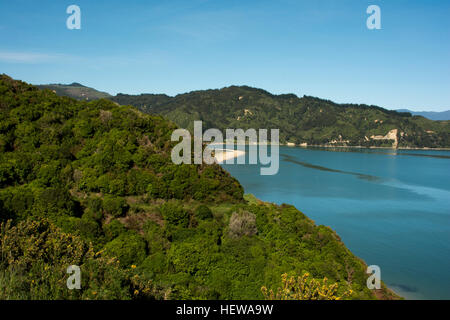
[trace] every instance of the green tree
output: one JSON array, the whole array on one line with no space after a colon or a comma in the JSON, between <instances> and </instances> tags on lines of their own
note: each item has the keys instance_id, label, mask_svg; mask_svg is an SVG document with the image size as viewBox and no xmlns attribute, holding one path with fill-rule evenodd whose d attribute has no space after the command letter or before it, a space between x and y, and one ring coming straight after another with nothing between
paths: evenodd
<instances>
[{"instance_id":1,"label":"green tree","mask_svg":"<svg viewBox=\"0 0 450 320\"><path fill-rule=\"evenodd\" d=\"M115 257L119 260L121 266L125 267L129 267L132 265L136 265L140 263L145 259L146 255L146 244L144 240L141 236L134 232L130 231L120 234L118 237L109 242L105 246L105 250L106 254Z\"/></svg>"},{"instance_id":2,"label":"green tree","mask_svg":"<svg viewBox=\"0 0 450 320\"><path fill-rule=\"evenodd\" d=\"M177 226L187 227L189 224L189 218L190 216L188 211L183 208L182 204L179 201L173 200L165 203L160 207L160 211L162 215L167 222L172 225Z\"/></svg>"},{"instance_id":3,"label":"green tree","mask_svg":"<svg viewBox=\"0 0 450 320\"><path fill-rule=\"evenodd\" d=\"M212 219L213 217L212 211L211 210L208 206L204 205L199 205L195 211L195 216L197 219L204 220Z\"/></svg>"}]
</instances>

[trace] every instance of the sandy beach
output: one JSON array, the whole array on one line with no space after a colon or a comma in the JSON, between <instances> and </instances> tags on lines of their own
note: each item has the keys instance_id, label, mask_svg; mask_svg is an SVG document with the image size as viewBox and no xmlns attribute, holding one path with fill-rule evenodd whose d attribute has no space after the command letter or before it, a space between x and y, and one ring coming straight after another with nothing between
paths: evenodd
<instances>
[{"instance_id":1,"label":"sandy beach","mask_svg":"<svg viewBox=\"0 0 450 320\"><path fill-rule=\"evenodd\" d=\"M239 157L245 155L245 152L240 150L223 149L215 148L214 149L214 156L217 163L222 163L227 160L230 159Z\"/></svg>"}]
</instances>

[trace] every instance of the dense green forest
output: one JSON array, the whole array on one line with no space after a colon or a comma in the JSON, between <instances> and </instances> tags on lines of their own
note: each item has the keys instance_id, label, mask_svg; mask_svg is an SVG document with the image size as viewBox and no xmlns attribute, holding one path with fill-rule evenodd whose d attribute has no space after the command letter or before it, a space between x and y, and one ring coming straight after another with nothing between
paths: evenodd
<instances>
[{"instance_id":1,"label":"dense green forest","mask_svg":"<svg viewBox=\"0 0 450 320\"><path fill-rule=\"evenodd\" d=\"M0 299L264 299L262 288L276 288L281 286L280 276L308 274L310 279L327 279L336 295L351 299L396 298L385 286L375 293L366 288L366 264L348 250L334 231L324 226L318 226L293 206L264 203L245 193L240 184L218 165L175 165L170 161L171 133L177 126L161 117L145 114L130 106L122 106L105 99L87 102L58 96L50 90L42 90L2 74L0 83ZM66 268L73 264L81 266L82 290L67 290L66 285Z\"/></svg>"},{"instance_id":2,"label":"dense green forest","mask_svg":"<svg viewBox=\"0 0 450 320\"><path fill-rule=\"evenodd\" d=\"M450 148L450 121L433 121L420 116L414 116L407 112L390 111L376 106L349 104L336 104L331 101L307 96L300 98L292 94L274 95L266 91L245 86L232 86L217 90L196 91L171 97L163 94L149 94L133 95L119 94L113 97L103 96L101 92L88 88L97 93L92 95L110 99L122 105L132 105L149 114L160 114L176 123L180 127L192 130L194 120L203 120L205 129L212 128L224 129L229 128L267 128L280 128L280 143L288 143L314 145L380 147L419 148ZM61 85L55 90L57 94L85 100L85 92L71 85L67 86Z\"/></svg>"},{"instance_id":3,"label":"dense green forest","mask_svg":"<svg viewBox=\"0 0 450 320\"><path fill-rule=\"evenodd\" d=\"M204 120L204 128L218 128L222 130L226 128L280 128L280 143L288 143L314 145L345 146L411 147L450 148L450 121L432 121L419 116L413 116L409 113L402 113L373 106L349 104L337 104L327 100L306 96L299 98L293 94L273 95L266 91L245 86L232 86L217 90L196 91L171 97L151 94L133 95L119 94L111 99L120 104L134 105L144 112L152 114L159 114L173 121L181 127L192 129L194 120Z\"/></svg>"}]
</instances>

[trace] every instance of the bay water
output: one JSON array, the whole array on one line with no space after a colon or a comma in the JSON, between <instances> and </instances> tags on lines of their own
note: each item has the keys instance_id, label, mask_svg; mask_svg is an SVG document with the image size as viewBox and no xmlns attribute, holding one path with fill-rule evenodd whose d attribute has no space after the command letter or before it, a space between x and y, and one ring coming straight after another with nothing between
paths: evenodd
<instances>
[{"instance_id":1,"label":"bay water","mask_svg":"<svg viewBox=\"0 0 450 320\"><path fill-rule=\"evenodd\" d=\"M222 164L224 168L240 181L245 190L263 201L292 204L318 224L329 226L336 231L348 248L369 265L378 265L381 269L381 277L388 287L407 299L450 299L450 151L337 148L307 148L279 146L280 167L276 175L260 176L260 165ZM246 158L250 149L258 146L247 146Z\"/></svg>"}]
</instances>

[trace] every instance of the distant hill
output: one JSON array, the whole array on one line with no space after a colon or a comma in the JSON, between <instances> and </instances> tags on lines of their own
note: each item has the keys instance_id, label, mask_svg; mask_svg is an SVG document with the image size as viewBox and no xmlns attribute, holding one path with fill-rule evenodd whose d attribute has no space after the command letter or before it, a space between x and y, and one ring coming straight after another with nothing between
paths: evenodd
<instances>
[{"instance_id":1,"label":"distant hill","mask_svg":"<svg viewBox=\"0 0 450 320\"><path fill-rule=\"evenodd\" d=\"M431 120L450 120L450 110L439 112L419 111L420 112L413 111L406 109L399 109L395 111L402 112L408 112L414 115L419 115Z\"/></svg>"},{"instance_id":2,"label":"distant hill","mask_svg":"<svg viewBox=\"0 0 450 320\"><path fill-rule=\"evenodd\" d=\"M280 142L307 145L383 147L450 147L450 122L435 122L420 116L414 116L410 113L393 111L374 106L350 104L338 104L328 100L307 96L300 98L293 94L274 95L264 90L245 86L230 86L223 89L195 91L172 97L152 94L128 95L120 94L110 99L122 105L134 105L142 111L151 114L159 114L173 121L179 126L192 130L193 120L203 120L205 128L217 128L223 130L227 128L280 128Z\"/></svg>"},{"instance_id":3,"label":"distant hill","mask_svg":"<svg viewBox=\"0 0 450 320\"><path fill-rule=\"evenodd\" d=\"M376 106L349 104L338 104L331 101L309 96L298 97L293 94L274 95L264 90L245 86L232 86L219 89L201 90L177 95L173 97L163 94L150 94L130 95L124 94L101 96L122 105L131 105L146 113L161 115L175 122L178 126L192 130L194 120L203 120L205 129L216 128L223 130L227 128L280 128L280 143L292 143L299 145L352 146L374 147L450 148L450 121L439 122L430 120L422 116L413 115L409 112L392 111ZM85 87L76 83L71 85L57 85L56 94L80 98L83 89L98 93L95 89ZM90 101L96 96L89 96Z\"/></svg>"},{"instance_id":4,"label":"distant hill","mask_svg":"<svg viewBox=\"0 0 450 320\"><path fill-rule=\"evenodd\" d=\"M89 87L87 87L79 83L75 82L71 84L52 84L38 85L36 86L42 89L49 89L53 91L60 96L67 96L78 100L82 100L89 101L98 99L107 98L111 97L111 95L105 92L102 92Z\"/></svg>"}]
</instances>

